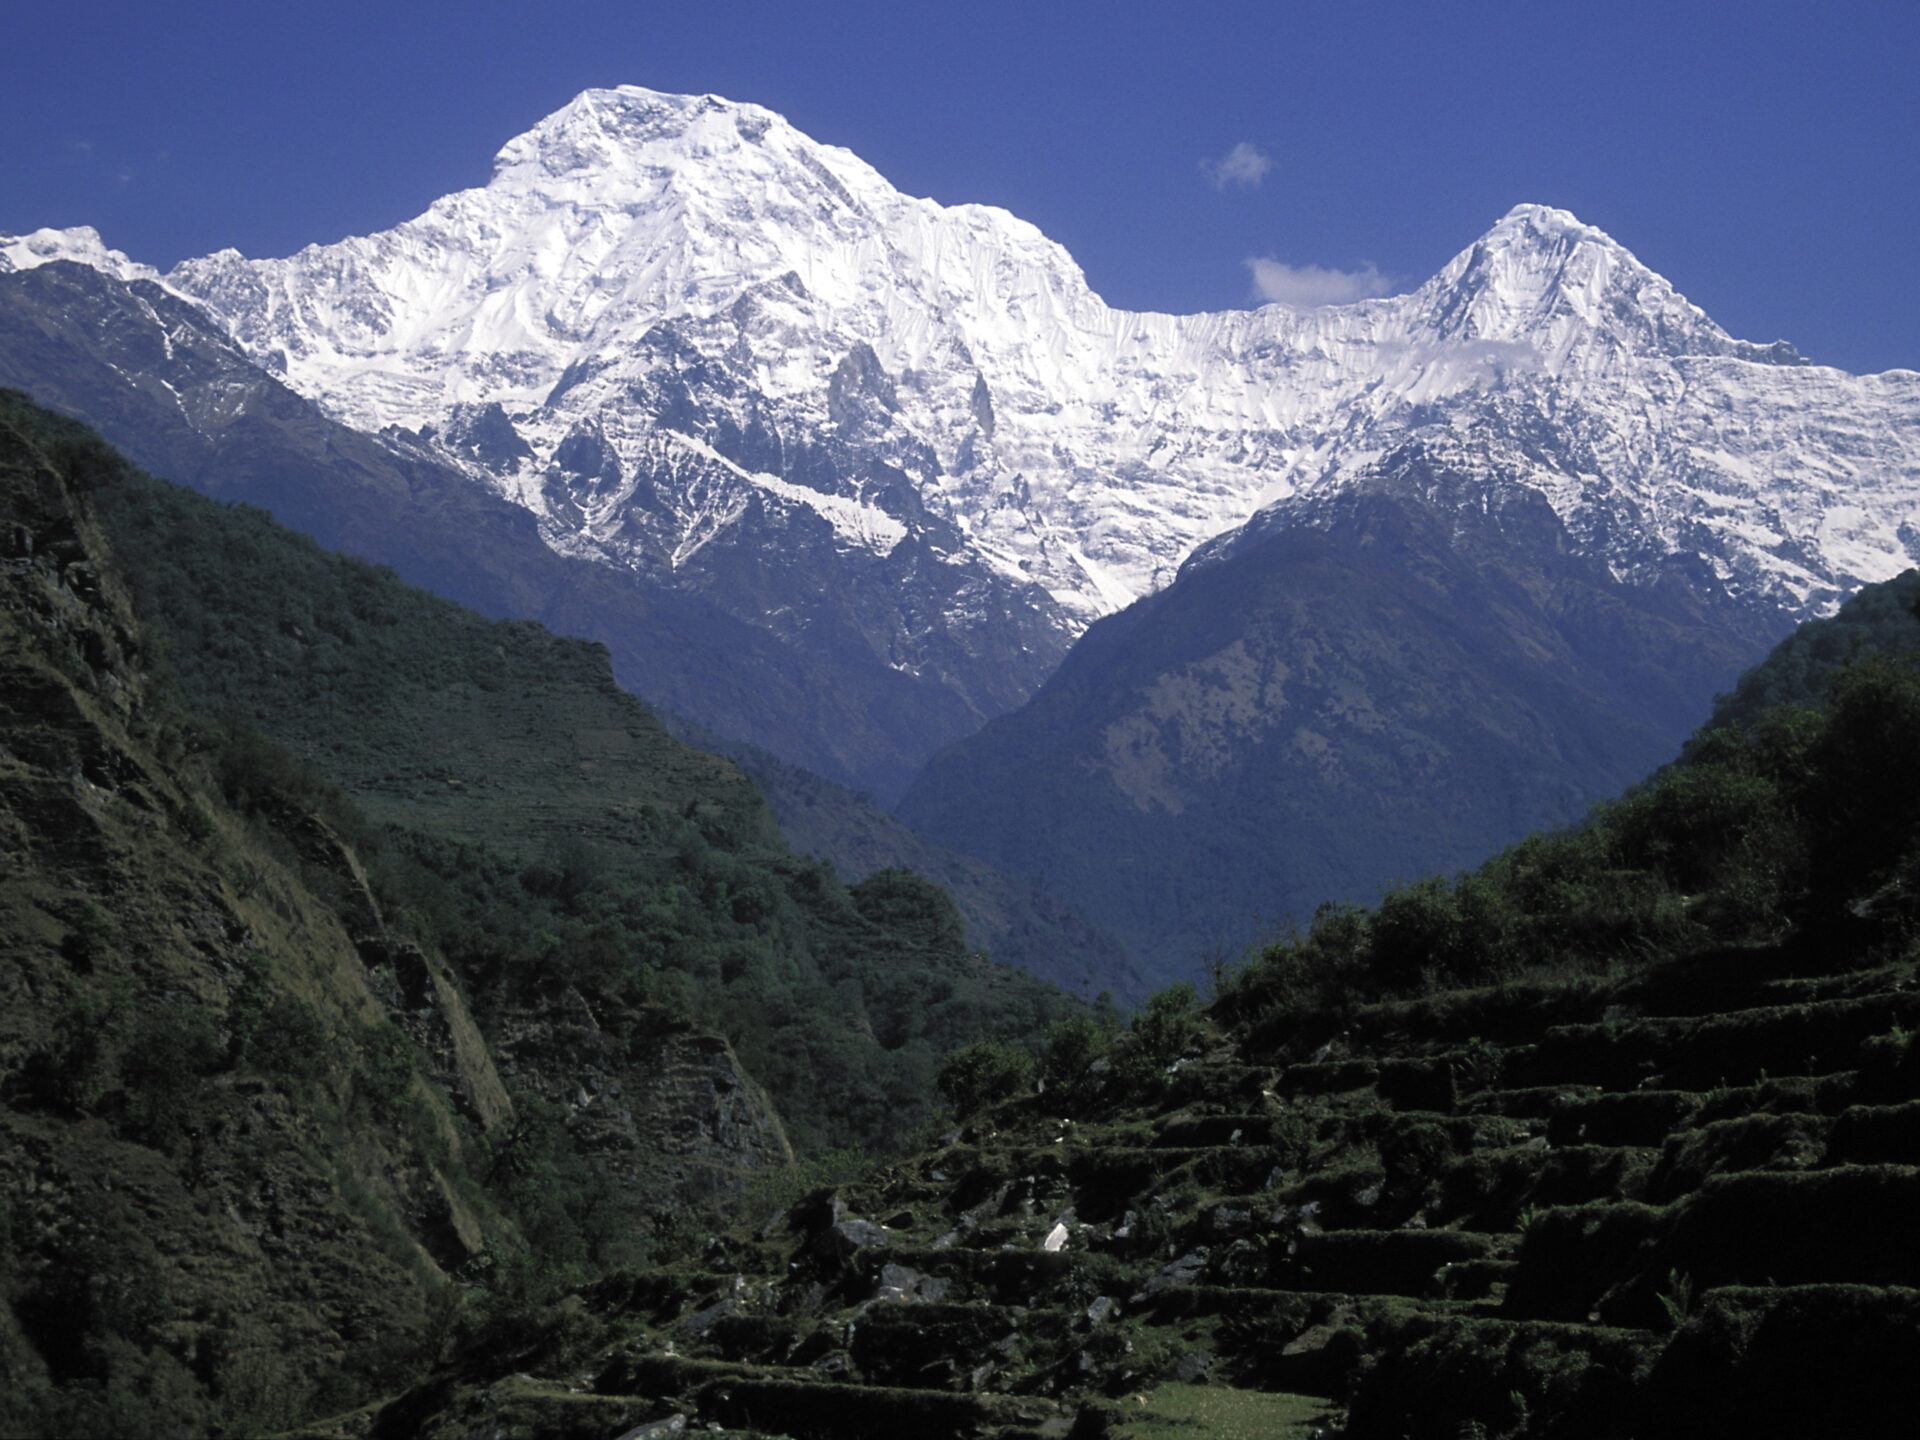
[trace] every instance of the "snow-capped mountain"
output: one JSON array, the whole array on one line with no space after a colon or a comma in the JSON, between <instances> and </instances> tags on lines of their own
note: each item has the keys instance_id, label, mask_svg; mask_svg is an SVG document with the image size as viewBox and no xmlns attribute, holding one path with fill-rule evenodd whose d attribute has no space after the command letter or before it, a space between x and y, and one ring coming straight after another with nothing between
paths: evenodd
<instances>
[{"instance_id":1,"label":"snow-capped mountain","mask_svg":"<svg viewBox=\"0 0 1920 1440\"><path fill-rule=\"evenodd\" d=\"M143 280L157 282L161 275L152 267L133 261L125 253L108 248L97 232L90 227L81 226L63 230L44 229L22 236L0 235L0 275L34 268L56 261L76 262L123 281Z\"/></svg>"},{"instance_id":2,"label":"snow-capped mountain","mask_svg":"<svg viewBox=\"0 0 1920 1440\"><path fill-rule=\"evenodd\" d=\"M1239 527L1295 524L1409 442L1547 500L1573 540L1625 581L1669 575L1782 621L1829 609L1846 593L1920 559L1920 373L1853 376L1732 338L1617 243L1561 210L1522 205L1413 293L1346 306L1169 316L1108 308L1063 249L1006 211L905 197L849 151L815 143L763 107L625 88L587 92L500 151L489 185L446 197L396 229L263 261L226 251L178 266L164 282L220 315L245 350L340 421L454 461L536 514L549 545L696 590L787 639L829 629L988 717L1024 699L1083 629L1234 543ZM89 231L0 240L4 265L67 258L125 268Z\"/></svg>"}]
</instances>

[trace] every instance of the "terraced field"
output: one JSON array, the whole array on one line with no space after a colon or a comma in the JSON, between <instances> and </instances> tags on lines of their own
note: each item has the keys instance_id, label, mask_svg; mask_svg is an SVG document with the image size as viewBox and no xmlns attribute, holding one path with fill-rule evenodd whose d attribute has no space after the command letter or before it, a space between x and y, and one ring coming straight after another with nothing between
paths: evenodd
<instances>
[{"instance_id":1,"label":"terraced field","mask_svg":"<svg viewBox=\"0 0 1920 1440\"><path fill-rule=\"evenodd\" d=\"M1636 978L1496 987L1295 1018L1285 1039L1208 1020L1154 1094L1122 1097L1113 1071L1003 1103L911 1159L707 1241L697 1261L611 1281L358 1424L372 1435L640 1437L701 1430L790 1437L1308 1435L1333 1426L1354 1437L1905 1434L1920 1388L1920 1055L1907 1036L1920 1020L1913 962L1842 975L1797 976L1778 951L1746 951L1663 965Z\"/></svg>"}]
</instances>

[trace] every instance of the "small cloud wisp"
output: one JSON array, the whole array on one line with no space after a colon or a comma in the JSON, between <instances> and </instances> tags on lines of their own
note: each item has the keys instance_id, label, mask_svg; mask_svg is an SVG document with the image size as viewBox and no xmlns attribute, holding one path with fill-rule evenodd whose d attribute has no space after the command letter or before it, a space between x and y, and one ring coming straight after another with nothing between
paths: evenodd
<instances>
[{"instance_id":1,"label":"small cloud wisp","mask_svg":"<svg viewBox=\"0 0 1920 1440\"><path fill-rule=\"evenodd\" d=\"M1240 141L1221 159L1202 159L1199 166L1215 189L1224 190L1230 185L1251 189L1257 187L1274 165L1272 158L1250 142Z\"/></svg>"},{"instance_id":2,"label":"small cloud wisp","mask_svg":"<svg viewBox=\"0 0 1920 1440\"><path fill-rule=\"evenodd\" d=\"M1389 294L1392 288L1390 281L1371 263L1351 272L1310 265L1295 267L1269 257L1251 257L1245 262L1252 276L1254 295L1264 303L1277 303L1306 308L1346 303Z\"/></svg>"}]
</instances>

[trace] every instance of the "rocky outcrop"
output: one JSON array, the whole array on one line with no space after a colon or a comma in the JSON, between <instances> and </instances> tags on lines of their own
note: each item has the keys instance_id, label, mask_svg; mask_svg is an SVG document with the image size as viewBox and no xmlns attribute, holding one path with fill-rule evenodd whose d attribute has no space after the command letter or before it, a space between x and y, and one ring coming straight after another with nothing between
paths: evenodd
<instances>
[{"instance_id":1,"label":"rocky outcrop","mask_svg":"<svg viewBox=\"0 0 1920 1440\"><path fill-rule=\"evenodd\" d=\"M512 1119L512 1104L483 1038L455 984L452 969L435 963L419 946L389 931L359 858L319 815L283 805L275 806L275 824L308 867L331 878L334 907L367 971L367 983L383 1002L388 1016L417 1047L429 1076L445 1090L465 1115L491 1133Z\"/></svg>"},{"instance_id":2,"label":"rocky outcrop","mask_svg":"<svg viewBox=\"0 0 1920 1440\"><path fill-rule=\"evenodd\" d=\"M622 1199L639 1214L712 1209L740 1199L753 1179L791 1164L793 1155L777 1114L764 1091L747 1076L725 1039L673 1023L657 1008L628 1009L607 998L597 1002L600 1013L575 988L567 987L508 1011L496 1025L495 1052L509 1081L565 1110L576 1145L594 1156L597 1170L613 1181Z\"/></svg>"}]
</instances>

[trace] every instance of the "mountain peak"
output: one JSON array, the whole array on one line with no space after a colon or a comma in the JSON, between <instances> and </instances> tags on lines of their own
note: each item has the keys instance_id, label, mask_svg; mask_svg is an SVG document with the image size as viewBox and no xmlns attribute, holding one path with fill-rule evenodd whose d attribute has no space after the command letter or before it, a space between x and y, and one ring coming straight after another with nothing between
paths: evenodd
<instances>
[{"instance_id":1,"label":"mountain peak","mask_svg":"<svg viewBox=\"0 0 1920 1440\"><path fill-rule=\"evenodd\" d=\"M1112 311L1061 247L1002 210L906 197L867 163L754 104L626 86L585 91L500 149L491 183L439 199L415 221L277 261L187 261L169 280L219 313L240 343L347 424L451 437L475 407L495 406L518 438L492 459L446 451L536 514L554 540L671 574L720 561L715 535L738 547L767 506L826 526L852 552L892 555L900 519L973 577L948 597L1033 585L1051 633L1070 633L1168 582L1197 546L1244 523L1272 500L1345 484L1423 427L1479 428L1499 437L1498 464L1547 496L1573 535L1638 574L1647 553L1715 554L1725 582L1796 610L1911 563L1891 494L1866 524L1823 518L1852 505L1850 472L1813 500L1791 477L1833 463L1795 426L1721 434L1703 395L1785 416L1828 396L1782 379L1796 355L1737 342L1605 232L1550 204L1517 204L1417 292L1360 306L1173 316ZM1908 430L1858 444L1840 467L1904 477L1917 472ZM889 404L848 405L845 379L855 358ZM940 624L967 630L984 614L972 599L943 598ZM873 519L882 493L914 502L884 524ZM1782 518L1749 525L1748 507Z\"/></svg>"},{"instance_id":2,"label":"mountain peak","mask_svg":"<svg viewBox=\"0 0 1920 1440\"><path fill-rule=\"evenodd\" d=\"M1637 354L1730 355L1757 348L1741 345L1612 237L1564 210L1540 204L1516 205L1418 292L1433 333L1443 340L1519 342L1560 363L1574 357L1588 342L1627 343Z\"/></svg>"},{"instance_id":3,"label":"mountain peak","mask_svg":"<svg viewBox=\"0 0 1920 1440\"><path fill-rule=\"evenodd\" d=\"M65 229L44 228L19 236L0 234L0 273L37 268L41 265L63 260L80 263L124 281L158 279L158 271L132 260L124 253L107 247L99 233L91 226L78 226Z\"/></svg>"},{"instance_id":4,"label":"mountain peak","mask_svg":"<svg viewBox=\"0 0 1920 1440\"><path fill-rule=\"evenodd\" d=\"M1497 237L1506 238L1564 236L1593 241L1620 249L1617 242L1597 228L1586 224L1570 211L1541 203L1524 202L1514 206L1492 227L1484 238L1490 242Z\"/></svg>"},{"instance_id":5,"label":"mountain peak","mask_svg":"<svg viewBox=\"0 0 1920 1440\"><path fill-rule=\"evenodd\" d=\"M762 140L773 128L792 129L783 118L760 106L732 102L714 95L671 95L633 85L606 89L589 89L501 148L495 159L494 184L533 174L557 178L584 174L602 176L642 165L648 153L679 145L703 156Z\"/></svg>"}]
</instances>

